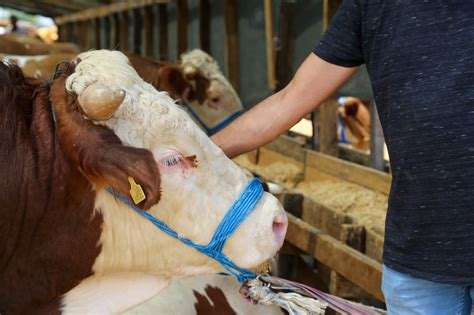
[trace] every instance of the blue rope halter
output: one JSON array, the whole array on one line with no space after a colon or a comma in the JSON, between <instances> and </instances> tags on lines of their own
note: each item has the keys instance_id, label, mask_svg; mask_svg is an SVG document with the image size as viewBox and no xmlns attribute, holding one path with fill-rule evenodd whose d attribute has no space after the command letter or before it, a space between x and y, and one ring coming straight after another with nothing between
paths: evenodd
<instances>
[{"instance_id":1,"label":"blue rope halter","mask_svg":"<svg viewBox=\"0 0 474 315\"><path fill-rule=\"evenodd\" d=\"M228 258L222 251L226 242L250 213L253 211L256 205L260 200L263 194L263 188L259 179L253 178L249 183L225 215L215 231L209 243L206 245L197 244L185 237L181 235L151 214L139 208L132 203L129 198L115 192L109 187L107 191L134 210L140 215L149 221L162 231L170 236L195 249L205 255L217 261L231 274L236 277L239 282L243 282L248 279L255 278L255 274L249 270L239 267Z\"/></svg>"}]
</instances>

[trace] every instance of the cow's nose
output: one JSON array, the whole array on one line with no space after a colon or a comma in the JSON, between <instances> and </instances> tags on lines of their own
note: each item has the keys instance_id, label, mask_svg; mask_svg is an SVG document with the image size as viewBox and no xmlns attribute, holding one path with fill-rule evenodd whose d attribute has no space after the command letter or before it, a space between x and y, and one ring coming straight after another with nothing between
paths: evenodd
<instances>
[{"instance_id":1,"label":"cow's nose","mask_svg":"<svg viewBox=\"0 0 474 315\"><path fill-rule=\"evenodd\" d=\"M276 216L275 217L273 221L272 228L276 241L281 245L279 246L283 245L288 225L288 219L285 212L283 210L281 213Z\"/></svg>"}]
</instances>

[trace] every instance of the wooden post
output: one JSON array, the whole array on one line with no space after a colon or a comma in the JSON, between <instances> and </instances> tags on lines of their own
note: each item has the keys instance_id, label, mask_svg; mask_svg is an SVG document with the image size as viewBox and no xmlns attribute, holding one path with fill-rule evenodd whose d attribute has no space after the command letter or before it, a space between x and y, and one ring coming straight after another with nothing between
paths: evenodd
<instances>
[{"instance_id":1,"label":"wooden post","mask_svg":"<svg viewBox=\"0 0 474 315\"><path fill-rule=\"evenodd\" d=\"M63 42L66 41L65 25L63 24L64 25L59 25L57 26L58 32L58 40L59 42Z\"/></svg>"},{"instance_id":2,"label":"wooden post","mask_svg":"<svg viewBox=\"0 0 474 315\"><path fill-rule=\"evenodd\" d=\"M177 0L177 34L178 38L177 43L177 50L178 56L187 51L188 47L188 4L187 0Z\"/></svg>"},{"instance_id":3,"label":"wooden post","mask_svg":"<svg viewBox=\"0 0 474 315\"><path fill-rule=\"evenodd\" d=\"M266 45L267 67L267 82L268 86L272 91L276 89L275 58L274 42L273 25L273 19L272 0L264 0L265 24Z\"/></svg>"},{"instance_id":4,"label":"wooden post","mask_svg":"<svg viewBox=\"0 0 474 315\"><path fill-rule=\"evenodd\" d=\"M168 44L168 18L167 5L165 4L159 4L158 11L159 9L159 27L160 31L159 44L159 49L160 57L159 55L160 60L168 60L169 55Z\"/></svg>"},{"instance_id":5,"label":"wooden post","mask_svg":"<svg viewBox=\"0 0 474 315\"><path fill-rule=\"evenodd\" d=\"M101 43L101 36L100 31L101 27L100 18L95 18L94 21L94 48L96 49L100 49L102 48Z\"/></svg>"},{"instance_id":6,"label":"wooden post","mask_svg":"<svg viewBox=\"0 0 474 315\"><path fill-rule=\"evenodd\" d=\"M111 20L111 48L116 49L118 49L120 45L120 18L119 14L115 13L110 16Z\"/></svg>"},{"instance_id":7,"label":"wooden post","mask_svg":"<svg viewBox=\"0 0 474 315\"><path fill-rule=\"evenodd\" d=\"M143 25L144 35L144 39L143 43L144 47L143 49L145 56L152 57L154 54L154 44L153 29L154 21L153 6L150 5L145 7L144 8Z\"/></svg>"},{"instance_id":8,"label":"wooden post","mask_svg":"<svg viewBox=\"0 0 474 315\"><path fill-rule=\"evenodd\" d=\"M311 114L311 118L313 130L312 134L311 147L314 150L319 150L320 146L320 130L319 128L320 114L319 110L314 110Z\"/></svg>"},{"instance_id":9,"label":"wooden post","mask_svg":"<svg viewBox=\"0 0 474 315\"><path fill-rule=\"evenodd\" d=\"M294 26L294 22L295 0L282 0L280 6L280 22L279 37L280 47L277 53L277 82L276 89L277 91L283 89L288 84L292 77L293 73L292 67L294 52L294 38L295 38L293 30Z\"/></svg>"},{"instance_id":10,"label":"wooden post","mask_svg":"<svg viewBox=\"0 0 474 315\"><path fill-rule=\"evenodd\" d=\"M129 52L129 28L130 20L129 11L125 11L121 13L120 30L120 45L119 49L125 52Z\"/></svg>"},{"instance_id":11,"label":"wooden post","mask_svg":"<svg viewBox=\"0 0 474 315\"><path fill-rule=\"evenodd\" d=\"M142 33L143 27L142 12L141 8L136 8L132 10L133 19L132 20L132 52L136 54L141 54L142 52Z\"/></svg>"},{"instance_id":12,"label":"wooden post","mask_svg":"<svg viewBox=\"0 0 474 315\"><path fill-rule=\"evenodd\" d=\"M106 17L101 17L100 19L99 17L99 22L100 28L99 26L100 40L100 45L102 49L106 49L108 48L107 45L108 45L107 40L107 22Z\"/></svg>"},{"instance_id":13,"label":"wooden post","mask_svg":"<svg viewBox=\"0 0 474 315\"><path fill-rule=\"evenodd\" d=\"M89 34L87 30L88 22L89 21L82 21L78 22L78 39L79 39L78 43L81 50L87 50L89 47L89 40L88 36Z\"/></svg>"},{"instance_id":14,"label":"wooden post","mask_svg":"<svg viewBox=\"0 0 474 315\"><path fill-rule=\"evenodd\" d=\"M338 142L337 129L337 114L338 104L336 100L328 100L321 105L319 109L319 148L320 152L331 155L337 155Z\"/></svg>"},{"instance_id":15,"label":"wooden post","mask_svg":"<svg viewBox=\"0 0 474 315\"><path fill-rule=\"evenodd\" d=\"M113 44L112 45L111 36L111 21L109 16L105 16L104 18L103 16L103 24L102 22L103 27L102 34L104 43L104 47L107 49L111 49Z\"/></svg>"},{"instance_id":16,"label":"wooden post","mask_svg":"<svg viewBox=\"0 0 474 315\"><path fill-rule=\"evenodd\" d=\"M234 88L238 93L240 84L239 79L239 56L238 33L238 25L237 4L237 0L225 0L225 20L226 42L225 58L227 67L227 74L230 81Z\"/></svg>"},{"instance_id":17,"label":"wooden post","mask_svg":"<svg viewBox=\"0 0 474 315\"><path fill-rule=\"evenodd\" d=\"M320 108L312 113L313 134L312 145L314 149L318 149L323 153L331 155L338 155L337 114L337 110L338 106L337 102L332 99L321 104ZM323 30L326 30L331 20L342 1L343 0L324 0L323 5Z\"/></svg>"},{"instance_id":18,"label":"wooden post","mask_svg":"<svg viewBox=\"0 0 474 315\"><path fill-rule=\"evenodd\" d=\"M370 103L371 122L370 147L371 166L377 170L384 171L385 167L384 152L384 137L382 128L377 109L375 102L374 101Z\"/></svg>"},{"instance_id":19,"label":"wooden post","mask_svg":"<svg viewBox=\"0 0 474 315\"><path fill-rule=\"evenodd\" d=\"M210 53L210 36L211 20L210 9L211 11L209 0L199 0L199 29L200 47L204 52Z\"/></svg>"},{"instance_id":20,"label":"wooden post","mask_svg":"<svg viewBox=\"0 0 474 315\"><path fill-rule=\"evenodd\" d=\"M323 27L325 31L329 25L331 20L337 11L342 2L342 0L324 0L323 5Z\"/></svg>"}]
</instances>

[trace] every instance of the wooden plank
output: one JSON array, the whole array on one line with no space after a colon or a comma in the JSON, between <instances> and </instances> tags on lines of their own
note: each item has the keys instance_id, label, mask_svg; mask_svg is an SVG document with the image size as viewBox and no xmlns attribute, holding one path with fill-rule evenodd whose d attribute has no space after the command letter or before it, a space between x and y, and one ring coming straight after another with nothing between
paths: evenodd
<instances>
[{"instance_id":1,"label":"wooden plank","mask_svg":"<svg viewBox=\"0 0 474 315\"><path fill-rule=\"evenodd\" d=\"M287 136L283 135L278 138L272 142L264 146L264 148L280 153L293 159L299 162L305 163L306 157L306 153L302 146L291 138Z\"/></svg>"},{"instance_id":2,"label":"wooden plank","mask_svg":"<svg viewBox=\"0 0 474 315\"><path fill-rule=\"evenodd\" d=\"M338 146L338 157L341 159L361 165L368 167L370 167L371 166L370 155L367 153L361 150L356 149L347 144L343 144L339 143Z\"/></svg>"},{"instance_id":3,"label":"wooden plank","mask_svg":"<svg viewBox=\"0 0 474 315\"><path fill-rule=\"evenodd\" d=\"M144 52L145 56L149 57L153 57L154 55L154 38L153 33L154 17L153 6L149 5L149 6L144 7L143 22L144 40L143 38Z\"/></svg>"},{"instance_id":4,"label":"wooden plank","mask_svg":"<svg viewBox=\"0 0 474 315\"><path fill-rule=\"evenodd\" d=\"M329 267L379 300L383 301L383 295L380 288L382 272L382 265L374 260L342 243L330 236L311 226L302 220L297 218L288 213L289 225L286 240L301 250L311 255L319 261Z\"/></svg>"},{"instance_id":5,"label":"wooden plank","mask_svg":"<svg viewBox=\"0 0 474 315\"><path fill-rule=\"evenodd\" d=\"M339 159L331 156L312 151L307 151L306 166L311 167L344 180L357 184L384 194L388 194L390 190L391 180L391 176L376 170Z\"/></svg>"},{"instance_id":6,"label":"wooden plank","mask_svg":"<svg viewBox=\"0 0 474 315\"><path fill-rule=\"evenodd\" d=\"M279 18L280 19L279 37L280 48L277 52L277 62L276 60L277 68L276 74L277 80L277 84L276 91L283 89L290 81L293 76L293 71L292 64L293 66L295 44L294 27L295 6L297 2L290 0L281 0Z\"/></svg>"},{"instance_id":7,"label":"wooden plank","mask_svg":"<svg viewBox=\"0 0 474 315\"><path fill-rule=\"evenodd\" d=\"M211 9L209 0L199 0L199 31L200 49L210 54L210 42L211 20Z\"/></svg>"},{"instance_id":8,"label":"wooden plank","mask_svg":"<svg viewBox=\"0 0 474 315\"><path fill-rule=\"evenodd\" d=\"M187 51L188 47L188 4L187 0L177 0L177 48L178 56Z\"/></svg>"},{"instance_id":9,"label":"wooden plank","mask_svg":"<svg viewBox=\"0 0 474 315\"><path fill-rule=\"evenodd\" d=\"M82 20L87 20L107 16L112 14L135 9L154 4L159 4L168 3L170 0L127 0L106 5L83 10L79 12L72 14L60 16L55 18L55 24L60 25L70 22L74 22Z\"/></svg>"},{"instance_id":10,"label":"wooden plank","mask_svg":"<svg viewBox=\"0 0 474 315\"><path fill-rule=\"evenodd\" d=\"M125 11L121 13L120 30L120 42L119 49L124 52L128 52L129 50L129 33L130 19L129 12Z\"/></svg>"},{"instance_id":11,"label":"wooden plank","mask_svg":"<svg viewBox=\"0 0 474 315\"><path fill-rule=\"evenodd\" d=\"M383 132L376 105L375 102L371 102L370 107L371 119L370 142L370 150L371 166L376 169L381 171L385 171L384 147L385 143Z\"/></svg>"},{"instance_id":12,"label":"wooden plank","mask_svg":"<svg viewBox=\"0 0 474 315\"><path fill-rule=\"evenodd\" d=\"M266 46L267 76L267 83L270 90L276 90L276 79L275 56L274 42L273 23L273 15L272 0L264 0L265 27Z\"/></svg>"},{"instance_id":13,"label":"wooden plank","mask_svg":"<svg viewBox=\"0 0 474 315\"><path fill-rule=\"evenodd\" d=\"M337 118L337 111L338 105L337 101L332 99L324 102L319 108L319 151L326 154L336 156L338 151Z\"/></svg>"},{"instance_id":14,"label":"wooden plank","mask_svg":"<svg viewBox=\"0 0 474 315\"><path fill-rule=\"evenodd\" d=\"M238 33L238 25L237 0L225 0L224 14L225 16L225 58L226 62L227 74L229 80L237 92L239 91L240 82L239 79L239 56Z\"/></svg>"},{"instance_id":15,"label":"wooden plank","mask_svg":"<svg viewBox=\"0 0 474 315\"><path fill-rule=\"evenodd\" d=\"M274 151L289 157L299 162L305 163L305 167L311 167L344 180L351 182L382 193L388 194L390 190L391 179L391 175L370 168L346 161L311 150L304 149L300 144L284 134L263 148Z\"/></svg>"},{"instance_id":16,"label":"wooden plank","mask_svg":"<svg viewBox=\"0 0 474 315\"><path fill-rule=\"evenodd\" d=\"M159 44L160 60L168 60L169 58L168 39L168 16L167 5L165 4L159 4L159 30L160 28Z\"/></svg>"},{"instance_id":17,"label":"wooden plank","mask_svg":"<svg viewBox=\"0 0 474 315\"><path fill-rule=\"evenodd\" d=\"M136 54L142 54L142 37L143 25L142 12L142 8L136 8L132 10L133 17L132 30L132 52Z\"/></svg>"}]
</instances>

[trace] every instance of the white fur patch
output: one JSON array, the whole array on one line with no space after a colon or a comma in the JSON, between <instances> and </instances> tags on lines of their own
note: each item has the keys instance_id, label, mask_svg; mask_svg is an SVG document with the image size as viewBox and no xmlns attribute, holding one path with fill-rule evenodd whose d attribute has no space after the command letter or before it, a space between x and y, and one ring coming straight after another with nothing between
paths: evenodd
<instances>
[{"instance_id":1,"label":"white fur patch","mask_svg":"<svg viewBox=\"0 0 474 315\"><path fill-rule=\"evenodd\" d=\"M151 298L168 285L168 281L143 273L136 272L134 273L124 273L112 274L104 276L93 276L84 280L77 286L63 297L61 310L62 314L69 315L100 314L119 314L136 305Z\"/></svg>"}]
</instances>

